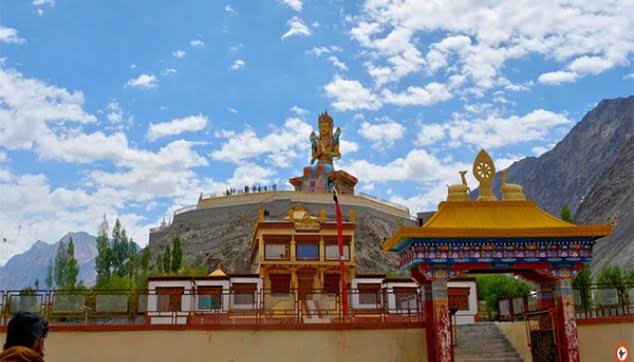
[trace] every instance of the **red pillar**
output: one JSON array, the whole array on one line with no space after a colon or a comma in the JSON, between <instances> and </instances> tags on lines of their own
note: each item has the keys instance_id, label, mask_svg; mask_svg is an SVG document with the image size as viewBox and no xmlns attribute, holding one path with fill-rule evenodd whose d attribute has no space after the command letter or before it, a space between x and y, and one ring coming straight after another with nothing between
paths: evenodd
<instances>
[{"instance_id":1,"label":"red pillar","mask_svg":"<svg viewBox=\"0 0 634 362\"><path fill-rule=\"evenodd\" d=\"M432 319L434 331L434 345L436 362L453 362L451 327L451 321L449 312L447 283L448 279L447 271L439 270L433 272L431 287L432 291L433 317Z\"/></svg>"},{"instance_id":2,"label":"red pillar","mask_svg":"<svg viewBox=\"0 0 634 362\"><path fill-rule=\"evenodd\" d=\"M538 310L541 310L554 307L553 292L554 286L552 282L540 282L538 286Z\"/></svg>"},{"instance_id":3,"label":"red pillar","mask_svg":"<svg viewBox=\"0 0 634 362\"><path fill-rule=\"evenodd\" d=\"M561 277L556 281L557 299L557 319L561 348L563 352L563 361L568 362L580 362L580 357L579 344L578 340L575 308L572 285L572 275L568 272L563 272Z\"/></svg>"}]
</instances>

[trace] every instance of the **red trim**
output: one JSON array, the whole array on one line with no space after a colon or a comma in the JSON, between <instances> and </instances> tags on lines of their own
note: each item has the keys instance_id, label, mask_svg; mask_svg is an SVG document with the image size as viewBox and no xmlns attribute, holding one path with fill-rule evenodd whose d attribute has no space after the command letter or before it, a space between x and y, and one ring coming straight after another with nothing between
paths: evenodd
<instances>
[{"instance_id":1,"label":"red trim","mask_svg":"<svg viewBox=\"0 0 634 362\"><path fill-rule=\"evenodd\" d=\"M581 318L577 319L577 325L585 325L606 324L629 323L634 323L634 315L627 315L625 316L613 316L609 317L587 318Z\"/></svg>"},{"instance_id":2,"label":"red trim","mask_svg":"<svg viewBox=\"0 0 634 362\"><path fill-rule=\"evenodd\" d=\"M412 329L425 328L424 322L393 322L387 323L379 321L365 321L363 322L353 322L330 324L274 324L270 325L262 324L255 325L241 324L230 325L214 324L168 325L87 325L82 326L74 325L52 325L49 330L52 332L102 332L119 331L123 332L128 331L163 330L267 330L343 330L366 329L399 329L403 328ZM0 327L0 333L6 333L6 327Z\"/></svg>"}]
</instances>

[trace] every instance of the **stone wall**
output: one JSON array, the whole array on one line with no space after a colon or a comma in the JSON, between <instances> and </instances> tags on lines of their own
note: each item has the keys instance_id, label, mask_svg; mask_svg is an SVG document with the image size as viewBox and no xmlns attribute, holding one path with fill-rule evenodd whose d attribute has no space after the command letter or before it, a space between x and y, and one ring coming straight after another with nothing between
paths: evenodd
<instances>
[{"instance_id":1,"label":"stone wall","mask_svg":"<svg viewBox=\"0 0 634 362\"><path fill-rule=\"evenodd\" d=\"M189 263L196 264L201 263L211 268L221 265L226 272L234 273L253 272L253 267L250 262L251 245L258 208L266 208L271 219L281 219L288 215L288 211L298 200L313 216L318 216L321 209L325 209L330 220L335 218L334 204L328 195L294 192L273 192L252 195L258 202L254 202L245 195L236 196L215 200L215 204L201 202L205 207L175 215L173 223L162 231L150 234L149 243L153 259L176 235L180 235L183 245L184 255ZM342 196L342 210L346 218L350 216L350 209L354 208L357 216L356 241L357 273L361 274L394 272L398 270L398 260L394 254L383 252L382 243L401 225L415 225L416 221L403 215L408 214L363 198Z\"/></svg>"},{"instance_id":2,"label":"stone wall","mask_svg":"<svg viewBox=\"0 0 634 362\"><path fill-rule=\"evenodd\" d=\"M180 362L218 361L265 362L269 361L282 362L312 361L379 362L389 361L418 362L427 360L424 328L405 329L327 330L156 330L85 332L50 332L45 342L45 361L85 362L127 361ZM0 333L0 339L5 340L4 334Z\"/></svg>"}]
</instances>

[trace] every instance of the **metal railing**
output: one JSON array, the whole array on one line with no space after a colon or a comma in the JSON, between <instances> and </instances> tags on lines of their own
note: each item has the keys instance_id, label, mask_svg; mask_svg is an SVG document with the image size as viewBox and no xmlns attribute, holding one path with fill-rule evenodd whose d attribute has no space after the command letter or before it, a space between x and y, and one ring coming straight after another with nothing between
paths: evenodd
<instances>
[{"instance_id":1,"label":"metal railing","mask_svg":"<svg viewBox=\"0 0 634 362\"><path fill-rule=\"evenodd\" d=\"M424 322L422 297L420 292L401 293L388 290L372 293L349 290L348 295L348 314L344 316L340 294L317 290L300 292L296 290L279 291L261 290L251 293L229 289L216 293L187 289L177 294L160 293L155 290L94 290L8 291L0 292L0 326L5 326L13 314L19 311L27 311L42 314L51 325L92 326L97 328L104 326L210 325L228 327L238 325L254 326L305 325L317 324L322 325L350 324L382 327L397 326L421 326Z\"/></svg>"},{"instance_id":2,"label":"metal railing","mask_svg":"<svg viewBox=\"0 0 634 362\"><path fill-rule=\"evenodd\" d=\"M593 284L583 288L577 289L573 289L573 294L577 318L594 318L615 316L634 315L634 284L627 284L617 287L597 284ZM519 297L508 297L498 299L498 319L503 320L510 320L523 319L525 314L529 312L533 312L537 310L537 297L536 292ZM553 305L556 305L556 298L554 298Z\"/></svg>"}]
</instances>

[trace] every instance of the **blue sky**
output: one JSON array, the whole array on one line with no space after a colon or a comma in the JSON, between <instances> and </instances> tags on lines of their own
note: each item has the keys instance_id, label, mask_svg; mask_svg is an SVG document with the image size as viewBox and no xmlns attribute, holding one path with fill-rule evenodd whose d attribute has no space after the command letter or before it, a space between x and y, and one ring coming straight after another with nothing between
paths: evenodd
<instances>
[{"instance_id":1,"label":"blue sky","mask_svg":"<svg viewBox=\"0 0 634 362\"><path fill-rule=\"evenodd\" d=\"M118 216L136 241L145 246L149 229L178 208L195 203L200 192L211 192L249 184L281 184L300 173L309 160L308 135L315 128L317 115L326 108L342 131L342 158L336 165L359 177L358 190L406 205L413 212L432 209L446 194L446 184L459 182L458 170L468 168L477 150L483 146L492 154L500 169L525 156L537 156L551 148L600 100L633 94L634 6L626 1L541 1L489 2L445 1L436 3L416 0L351 2L337 1L128 1L0 0L0 235L9 241L0 248L0 265L38 240L55 241L67 232L81 230L95 233L104 213L111 223Z\"/></svg>"}]
</instances>

